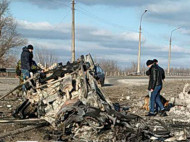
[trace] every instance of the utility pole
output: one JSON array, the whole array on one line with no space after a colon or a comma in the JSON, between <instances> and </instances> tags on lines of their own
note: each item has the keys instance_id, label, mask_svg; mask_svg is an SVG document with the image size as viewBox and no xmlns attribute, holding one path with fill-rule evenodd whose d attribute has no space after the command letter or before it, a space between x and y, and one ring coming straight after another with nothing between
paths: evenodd
<instances>
[{"instance_id":1,"label":"utility pole","mask_svg":"<svg viewBox=\"0 0 190 142\"><path fill-rule=\"evenodd\" d=\"M168 69L167 73L169 74L170 73L170 69L171 55L171 48L172 40L172 36L173 32L181 28L182 27L178 27L178 28L173 29L171 32L169 43L169 47L168 60Z\"/></svg>"},{"instance_id":2,"label":"utility pole","mask_svg":"<svg viewBox=\"0 0 190 142\"><path fill-rule=\"evenodd\" d=\"M138 61L137 70L137 74L140 74L140 70L141 58L141 25L139 28L139 40L138 53Z\"/></svg>"},{"instance_id":3,"label":"utility pole","mask_svg":"<svg viewBox=\"0 0 190 142\"><path fill-rule=\"evenodd\" d=\"M140 74L140 70L141 60L141 25L143 16L147 11L146 9L141 16L140 22L139 33L139 42L138 53L138 57L137 70L137 74Z\"/></svg>"},{"instance_id":4,"label":"utility pole","mask_svg":"<svg viewBox=\"0 0 190 142\"><path fill-rule=\"evenodd\" d=\"M170 72L170 68L171 56L171 37L170 35L169 47L168 60L168 75Z\"/></svg>"},{"instance_id":5,"label":"utility pole","mask_svg":"<svg viewBox=\"0 0 190 142\"><path fill-rule=\"evenodd\" d=\"M76 61L75 60L75 0L72 0L72 62Z\"/></svg>"},{"instance_id":6,"label":"utility pole","mask_svg":"<svg viewBox=\"0 0 190 142\"><path fill-rule=\"evenodd\" d=\"M0 15L0 39L2 35L2 29L4 25L5 24L1 24L5 22L2 22L2 19Z\"/></svg>"}]
</instances>

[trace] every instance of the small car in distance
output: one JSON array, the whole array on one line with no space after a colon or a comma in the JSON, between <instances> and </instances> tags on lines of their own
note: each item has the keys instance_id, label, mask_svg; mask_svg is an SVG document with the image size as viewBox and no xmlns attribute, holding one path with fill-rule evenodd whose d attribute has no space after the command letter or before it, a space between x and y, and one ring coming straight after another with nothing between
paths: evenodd
<instances>
[{"instance_id":1,"label":"small car in distance","mask_svg":"<svg viewBox=\"0 0 190 142\"><path fill-rule=\"evenodd\" d=\"M102 68L98 65L95 65L95 78L98 82L98 84L101 84L99 85L104 86L105 77L105 73Z\"/></svg>"}]
</instances>

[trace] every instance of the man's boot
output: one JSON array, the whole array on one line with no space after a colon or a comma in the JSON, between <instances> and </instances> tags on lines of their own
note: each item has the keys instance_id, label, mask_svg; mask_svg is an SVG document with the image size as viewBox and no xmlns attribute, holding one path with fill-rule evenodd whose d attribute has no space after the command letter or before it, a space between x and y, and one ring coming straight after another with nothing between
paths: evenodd
<instances>
[{"instance_id":1,"label":"man's boot","mask_svg":"<svg viewBox=\"0 0 190 142\"><path fill-rule=\"evenodd\" d=\"M162 117L167 116L166 111L165 109L164 109L160 111L160 116Z\"/></svg>"},{"instance_id":2,"label":"man's boot","mask_svg":"<svg viewBox=\"0 0 190 142\"><path fill-rule=\"evenodd\" d=\"M144 116L155 116L155 113L153 113L149 112L149 113Z\"/></svg>"}]
</instances>

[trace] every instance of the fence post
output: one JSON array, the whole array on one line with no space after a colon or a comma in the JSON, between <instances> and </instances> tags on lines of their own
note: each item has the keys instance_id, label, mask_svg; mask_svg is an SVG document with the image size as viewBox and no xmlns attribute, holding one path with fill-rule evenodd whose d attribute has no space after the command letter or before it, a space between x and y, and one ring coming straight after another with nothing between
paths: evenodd
<instances>
[{"instance_id":1,"label":"fence post","mask_svg":"<svg viewBox=\"0 0 190 142\"><path fill-rule=\"evenodd\" d=\"M110 72L110 76L113 76L113 72Z\"/></svg>"},{"instance_id":2,"label":"fence post","mask_svg":"<svg viewBox=\"0 0 190 142\"><path fill-rule=\"evenodd\" d=\"M108 72L105 72L105 75L108 76Z\"/></svg>"}]
</instances>

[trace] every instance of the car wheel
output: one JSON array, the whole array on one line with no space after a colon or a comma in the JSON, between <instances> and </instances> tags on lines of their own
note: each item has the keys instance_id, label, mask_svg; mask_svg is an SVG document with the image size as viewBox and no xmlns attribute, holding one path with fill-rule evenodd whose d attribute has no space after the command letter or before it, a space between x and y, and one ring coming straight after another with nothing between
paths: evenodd
<instances>
[{"instance_id":1,"label":"car wheel","mask_svg":"<svg viewBox=\"0 0 190 142\"><path fill-rule=\"evenodd\" d=\"M104 79L100 81L101 87L105 86L104 85L104 80L106 79Z\"/></svg>"}]
</instances>

